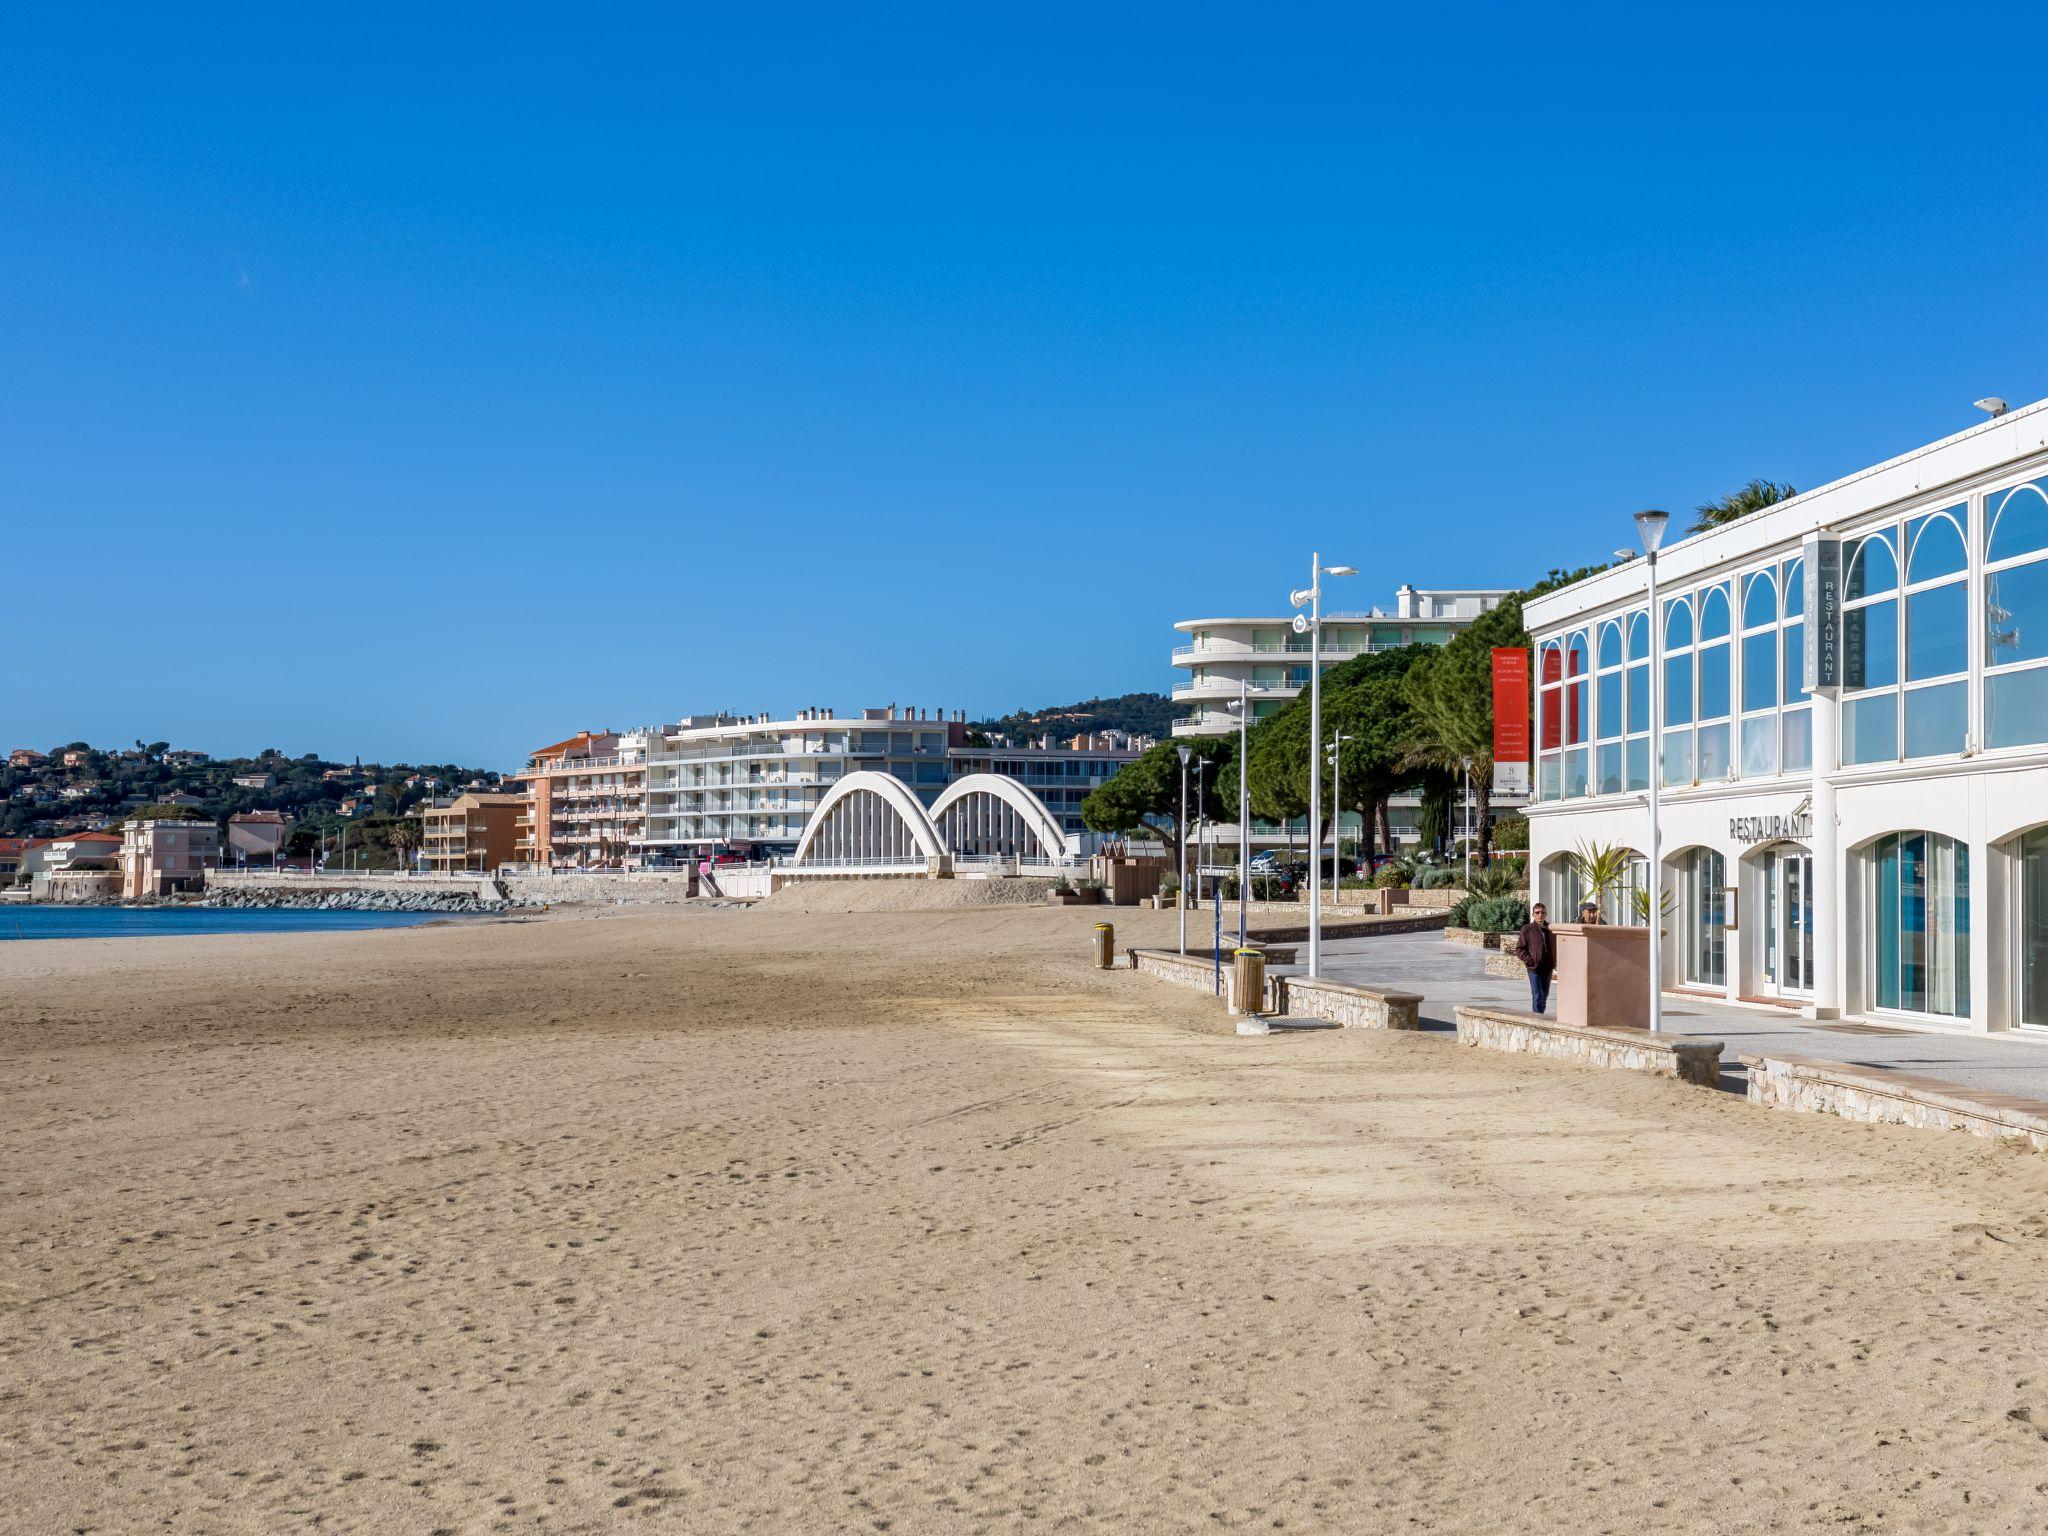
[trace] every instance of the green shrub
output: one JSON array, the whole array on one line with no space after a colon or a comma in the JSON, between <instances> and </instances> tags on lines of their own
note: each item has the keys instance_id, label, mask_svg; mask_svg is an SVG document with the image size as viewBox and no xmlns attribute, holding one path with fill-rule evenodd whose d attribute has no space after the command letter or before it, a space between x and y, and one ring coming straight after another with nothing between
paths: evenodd
<instances>
[{"instance_id":1,"label":"green shrub","mask_svg":"<svg viewBox=\"0 0 2048 1536\"><path fill-rule=\"evenodd\" d=\"M1410 882L1412 888L1422 890L1447 889L1458 887L1463 883L1462 869L1447 865L1423 865L1417 869Z\"/></svg>"},{"instance_id":2,"label":"green shrub","mask_svg":"<svg viewBox=\"0 0 2048 1536\"><path fill-rule=\"evenodd\" d=\"M1475 926L1471 920L1472 910L1480 899L1468 894L1449 909L1448 918L1449 927L1470 928Z\"/></svg>"},{"instance_id":3,"label":"green shrub","mask_svg":"<svg viewBox=\"0 0 2048 1536\"><path fill-rule=\"evenodd\" d=\"M1526 851L1529 846L1529 826L1525 817L1516 816L1501 821L1494 827L1491 841L1493 849L1503 851Z\"/></svg>"},{"instance_id":4,"label":"green shrub","mask_svg":"<svg viewBox=\"0 0 2048 1536\"><path fill-rule=\"evenodd\" d=\"M1529 921L1529 908L1527 903L1516 896L1470 898L1469 919L1463 926L1474 928L1482 932L1503 933L1516 932Z\"/></svg>"},{"instance_id":5,"label":"green shrub","mask_svg":"<svg viewBox=\"0 0 2048 1536\"><path fill-rule=\"evenodd\" d=\"M1482 868L1475 868L1468 887L1475 896L1488 897L1507 896L1522 888L1522 870L1505 862L1501 862Z\"/></svg>"},{"instance_id":6,"label":"green shrub","mask_svg":"<svg viewBox=\"0 0 2048 1536\"><path fill-rule=\"evenodd\" d=\"M1380 889L1400 888L1406 884L1406 879L1396 861L1390 861L1381 868L1374 877L1372 883L1373 888Z\"/></svg>"}]
</instances>

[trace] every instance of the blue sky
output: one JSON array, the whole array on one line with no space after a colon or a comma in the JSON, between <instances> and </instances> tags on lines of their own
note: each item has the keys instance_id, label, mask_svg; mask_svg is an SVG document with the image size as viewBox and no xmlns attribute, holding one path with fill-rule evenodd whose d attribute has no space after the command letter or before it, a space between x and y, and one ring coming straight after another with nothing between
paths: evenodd
<instances>
[{"instance_id":1,"label":"blue sky","mask_svg":"<svg viewBox=\"0 0 2048 1536\"><path fill-rule=\"evenodd\" d=\"M2046 395L2042 25L2016 9L1938 25L1907 8L1801 20L1788 11L1398 7L878 7L17 9L0 32L0 523L12 596L0 674L0 744L167 739L197 748L516 764L534 743L696 711L906 702L990 712L1167 684L1175 618L1280 607L1314 546L1362 567L1340 605L1388 601L1396 584L1511 585L1607 554L1639 505L1688 508L1757 474L1811 485L1970 424L1974 397Z\"/></svg>"}]
</instances>

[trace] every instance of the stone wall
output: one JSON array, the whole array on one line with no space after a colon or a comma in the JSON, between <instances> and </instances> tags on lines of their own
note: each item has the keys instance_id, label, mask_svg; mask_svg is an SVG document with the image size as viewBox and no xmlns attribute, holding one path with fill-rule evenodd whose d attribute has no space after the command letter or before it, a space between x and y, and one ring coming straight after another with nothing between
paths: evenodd
<instances>
[{"instance_id":1,"label":"stone wall","mask_svg":"<svg viewBox=\"0 0 2048 1536\"><path fill-rule=\"evenodd\" d=\"M1195 988L1215 995L1215 968L1213 955L1182 955L1173 951L1134 948L1128 951L1132 970L1178 985ZM1227 959L1223 967L1227 988L1230 965Z\"/></svg>"},{"instance_id":2,"label":"stone wall","mask_svg":"<svg viewBox=\"0 0 2048 1536\"><path fill-rule=\"evenodd\" d=\"M1422 999L1419 994L1388 990L1375 990L1327 980L1301 977L1273 977L1276 1012L1287 1017L1315 1019L1349 1028L1416 1030L1420 1028L1419 1007Z\"/></svg>"},{"instance_id":3,"label":"stone wall","mask_svg":"<svg viewBox=\"0 0 2048 1536\"><path fill-rule=\"evenodd\" d=\"M32 900L54 904L99 904L119 901L121 895L122 876L118 871L62 870L38 873L31 878Z\"/></svg>"},{"instance_id":4,"label":"stone wall","mask_svg":"<svg viewBox=\"0 0 2048 1536\"><path fill-rule=\"evenodd\" d=\"M1957 1131L2048 1151L2048 1105L1987 1090L1974 1090L1908 1073L1873 1069L1791 1055L1770 1057L1744 1055L1738 1058L1748 1070L1747 1100L1762 1107L1833 1115L1858 1122Z\"/></svg>"},{"instance_id":5,"label":"stone wall","mask_svg":"<svg viewBox=\"0 0 2048 1536\"><path fill-rule=\"evenodd\" d=\"M1676 1078L1699 1086L1718 1087L1723 1042L1671 1037L1634 1029L1566 1026L1538 1016L1494 1009L1459 1007L1455 1009L1457 1036L1461 1044L1568 1060L1599 1068L1642 1071Z\"/></svg>"},{"instance_id":6,"label":"stone wall","mask_svg":"<svg viewBox=\"0 0 2048 1536\"><path fill-rule=\"evenodd\" d=\"M688 871L671 872L560 872L550 875L503 875L499 876L512 901L522 905L631 904L675 904L689 899L692 879Z\"/></svg>"}]
</instances>

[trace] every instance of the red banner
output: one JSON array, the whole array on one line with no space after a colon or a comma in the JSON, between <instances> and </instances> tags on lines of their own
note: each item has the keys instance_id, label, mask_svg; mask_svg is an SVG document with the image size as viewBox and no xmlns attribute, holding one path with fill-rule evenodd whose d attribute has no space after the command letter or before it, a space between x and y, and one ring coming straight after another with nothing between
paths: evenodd
<instances>
[{"instance_id":1,"label":"red banner","mask_svg":"<svg viewBox=\"0 0 2048 1536\"><path fill-rule=\"evenodd\" d=\"M1494 757L1496 764L1528 764L1531 756L1529 651L1525 648L1494 648L1491 654L1494 726Z\"/></svg>"}]
</instances>

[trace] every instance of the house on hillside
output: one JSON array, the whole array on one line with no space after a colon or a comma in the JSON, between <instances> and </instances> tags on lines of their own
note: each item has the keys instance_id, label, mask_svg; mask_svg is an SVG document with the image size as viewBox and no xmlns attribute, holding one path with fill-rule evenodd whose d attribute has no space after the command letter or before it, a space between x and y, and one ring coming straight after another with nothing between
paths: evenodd
<instances>
[{"instance_id":1,"label":"house on hillside","mask_svg":"<svg viewBox=\"0 0 2048 1536\"><path fill-rule=\"evenodd\" d=\"M282 851L291 823L284 813L276 810L258 810L234 814L228 819L226 844L223 853L223 862L243 865L273 865Z\"/></svg>"},{"instance_id":2,"label":"house on hillside","mask_svg":"<svg viewBox=\"0 0 2048 1536\"><path fill-rule=\"evenodd\" d=\"M9 755L8 766L17 769L32 769L46 763L48 759L46 754L29 748L21 747L12 750Z\"/></svg>"},{"instance_id":3,"label":"house on hillside","mask_svg":"<svg viewBox=\"0 0 2048 1536\"><path fill-rule=\"evenodd\" d=\"M269 790L275 786L275 776L267 772L256 772L235 775L232 781L237 787L257 791Z\"/></svg>"},{"instance_id":4,"label":"house on hillside","mask_svg":"<svg viewBox=\"0 0 2048 1536\"><path fill-rule=\"evenodd\" d=\"M121 893L125 899L136 900L203 888L206 870L218 867L220 850L218 829L211 821L160 817L132 819L125 823L120 841Z\"/></svg>"}]
</instances>

